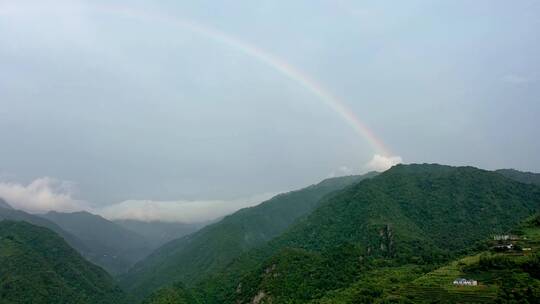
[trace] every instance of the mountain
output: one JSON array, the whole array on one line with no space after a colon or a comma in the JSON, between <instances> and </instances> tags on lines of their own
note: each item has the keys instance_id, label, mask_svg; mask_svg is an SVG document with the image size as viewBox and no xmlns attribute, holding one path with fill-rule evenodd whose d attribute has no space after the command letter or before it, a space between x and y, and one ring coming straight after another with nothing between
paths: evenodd
<instances>
[{"instance_id":1,"label":"mountain","mask_svg":"<svg viewBox=\"0 0 540 304\"><path fill-rule=\"evenodd\" d=\"M151 245L152 248L156 248L168 242L182 237L195 232L212 222L206 222L190 224L184 223L168 222L154 221L148 222L136 220L114 220L113 222L146 238Z\"/></svg>"},{"instance_id":2,"label":"mountain","mask_svg":"<svg viewBox=\"0 0 540 304\"><path fill-rule=\"evenodd\" d=\"M115 284L112 278L103 270L85 260L58 235L49 229L22 222L3 220L0 224L0 295L1 303L95 303L125 303L125 295Z\"/></svg>"},{"instance_id":3,"label":"mountain","mask_svg":"<svg viewBox=\"0 0 540 304\"><path fill-rule=\"evenodd\" d=\"M62 237L69 245L75 249L88 260L104 268L110 273L116 274L120 272L125 271L139 259L150 252L151 248L147 246L146 240L142 237L102 218L88 213L63 213L51 212L45 215L33 215L20 210L0 208L0 220L4 219L8 220L23 221L52 230Z\"/></svg>"},{"instance_id":4,"label":"mountain","mask_svg":"<svg viewBox=\"0 0 540 304\"><path fill-rule=\"evenodd\" d=\"M445 262L469 250L494 233L504 233L540 208L540 187L517 182L496 173L469 167L453 167L427 164L417 165L398 165L374 178L362 181L324 199L308 217L298 222L272 241L237 258L222 271L203 281L197 288L203 303L306 303L320 299L336 290L343 289L358 281L374 279L366 275L383 269L409 266L420 272ZM371 297L369 289L364 291Z\"/></svg>"},{"instance_id":5,"label":"mountain","mask_svg":"<svg viewBox=\"0 0 540 304\"><path fill-rule=\"evenodd\" d=\"M373 177L378 174L373 172L360 176L350 176L327 179L318 184L299 190L279 195L257 206L240 210L217 223L208 226L193 234L168 243L157 250L147 258L133 267L126 276L121 277L121 284L140 298L147 295L157 288L179 281L185 282L188 286L193 284L201 278L222 268L243 253L251 249L264 244L284 231L299 218L308 214L315 208L323 197L352 184L357 183L364 179Z\"/></svg>"},{"instance_id":6,"label":"mountain","mask_svg":"<svg viewBox=\"0 0 540 304\"><path fill-rule=\"evenodd\" d=\"M13 209L6 201L1 198L0 199L0 208L9 209Z\"/></svg>"},{"instance_id":7,"label":"mountain","mask_svg":"<svg viewBox=\"0 0 540 304\"><path fill-rule=\"evenodd\" d=\"M531 184L540 185L540 173L524 172L513 169L501 169L494 171L514 180L524 183Z\"/></svg>"},{"instance_id":8,"label":"mountain","mask_svg":"<svg viewBox=\"0 0 540 304\"><path fill-rule=\"evenodd\" d=\"M147 241L144 237L121 226L105 219L100 216L85 212L62 213L52 211L41 216L53 222L82 241L86 247L91 248L96 254L90 258L92 261L104 268L111 274L118 274L127 271L127 269L150 253L152 249Z\"/></svg>"},{"instance_id":9,"label":"mountain","mask_svg":"<svg viewBox=\"0 0 540 304\"><path fill-rule=\"evenodd\" d=\"M0 208L0 220L24 221L37 226L44 227L53 231L63 238L69 245L75 249L82 255L87 259L92 260L91 258L97 255L92 249L87 247L82 240L79 239L70 233L62 229L61 227L49 220L36 215L29 214L23 211L12 209Z\"/></svg>"}]
</instances>

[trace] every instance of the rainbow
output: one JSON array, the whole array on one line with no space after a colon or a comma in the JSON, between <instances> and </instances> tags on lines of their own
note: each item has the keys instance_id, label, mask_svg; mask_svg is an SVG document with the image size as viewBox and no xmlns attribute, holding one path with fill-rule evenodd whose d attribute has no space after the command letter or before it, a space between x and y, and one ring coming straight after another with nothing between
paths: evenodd
<instances>
[{"instance_id":1,"label":"rainbow","mask_svg":"<svg viewBox=\"0 0 540 304\"><path fill-rule=\"evenodd\" d=\"M376 151L384 156L390 156L392 155L382 140L358 118L350 108L343 102L310 77L285 61L275 56L264 50L212 28L198 24L192 21L158 13L149 13L144 11L123 7L107 5L93 5L89 7L99 13L105 13L126 16L130 18L141 20L162 22L171 26L180 27L225 45L258 60L278 72L295 82L311 93L335 112L358 134L366 139Z\"/></svg>"},{"instance_id":2,"label":"rainbow","mask_svg":"<svg viewBox=\"0 0 540 304\"><path fill-rule=\"evenodd\" d=\"M332 94L321 85L307 75L285 61L273 55L266 51L224 33L220 31L194 22L189 20L156 13L150 13L123 7L107 6L96 6L97 10L103 12L123 15L131 18L152 21L158 21L173 26L181 27L192 32L216 41L258 60L295 82L311 93L335 112L358 134L368 140L368 141L376 151L384 156L391 156L392 154L381 139L359 119L349 107L343 102Z\"/></svg>"}]
</instances>

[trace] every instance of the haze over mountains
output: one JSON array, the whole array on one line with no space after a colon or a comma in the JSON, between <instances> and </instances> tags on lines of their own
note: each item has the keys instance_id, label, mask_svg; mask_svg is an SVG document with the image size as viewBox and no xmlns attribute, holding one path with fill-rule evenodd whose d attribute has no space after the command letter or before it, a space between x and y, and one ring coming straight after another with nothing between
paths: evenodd
<instances>
[{"instance_id":1,"label":"haze over mountains","mask_svg":"<svg viewBox=\"0 0 540 304\"><path fill-rule=\"evenodd\" d=\"M200 229L203 224L162 223L158 222L151 223L136 221L132 221L116 223L105 219L100 216L85 212L64 213L51 211L45 214L31 214L12 208L2 199L0 209L0 219L20 220L51 229L60 235L85 258L107 270L110 274L117 275L125 272L132 266L162 244L170 240Z\"/></svg>"},{"instance_id":2,"label":"haze over mountains","mask_svg":"<svg viewBox=\"0 0 540 304\"><path fill-rule=\"evenodd\" d=\"M146 238L120 226L99 216L91 214L87 212L61 213L52 211L41 216L59 225L64 230L74 235L82 241L88 247L93 249L98 253L91 259L97 264L103 267L113 274L121 273L126 271L135 263L151 252L152 248Z\"/></svg>"},{"instance_id":3,"label":"haze over mountains","mask_svg":"<svg viewBox=\"0 0 540 304\"><path fill-rule=\"evenodd\" d=\"M0 208L8 209L12 209L12 208L6 201L1 198L0 199Z\"/></svg>"},{"instance_id":4,"label":"haze over mountains","mask_svg":"<svg viewBox=\"0 0 540 304\"><path fill-rule=\"evenodd\" d=\"M146 238L147 241L152 248L156 248L170 241L195 232L214 221L189 224L180 222L143 221L135 220L114 220L113 222ZM219 219L214 220L218 221Z\"/></svg>"}]
</instances>

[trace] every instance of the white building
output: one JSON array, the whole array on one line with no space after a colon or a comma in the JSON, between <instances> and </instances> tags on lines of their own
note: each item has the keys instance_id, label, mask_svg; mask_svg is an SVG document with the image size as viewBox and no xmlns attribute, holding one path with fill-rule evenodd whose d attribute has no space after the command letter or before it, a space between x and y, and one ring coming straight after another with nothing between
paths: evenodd
<instances>
[{"instance_id":1,"label":"white building","mask_svg":"<svg viewBox=\"0 0 540 304\"><path fill-rule=\"evenodd\" d=\"M515 235L495 235L494 234L493 239L497 241L510 240L519 240L519 237Z\"/></svg>"},{"instance_id":2,"label":"white building","mask_svg":"<svg viewBox=\"0 0 540 304\"><path fill-rule=\"evenodd\" d=\"M455 279L453 282L454 285L465 286L476 286L478 285L478 281L476 280L461 278L457 278L459 279Z\"/></svg>"}]
</instances>

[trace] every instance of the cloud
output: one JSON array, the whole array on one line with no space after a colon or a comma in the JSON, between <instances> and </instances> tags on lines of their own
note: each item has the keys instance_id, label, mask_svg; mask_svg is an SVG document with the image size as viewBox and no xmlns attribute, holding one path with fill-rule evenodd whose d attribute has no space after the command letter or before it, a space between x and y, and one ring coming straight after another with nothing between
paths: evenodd
<instances>
[{"instance_id":1,"label":"cloud","mask_svg":"<svg viewBox=\"0 0 540 304\"><path fill-rule=\"evenodd\" d=\"M276 195L278 193L267 193L240 199L228 200L183 200L165 201L143 200L128 200L108 206L92 208L86 201L74 199L74 183L47 177L42 177L34 180L27 185L10 182L0 182L0 196L14 208L33 213L45 213L49 211L72 212L85 210L109 219L133 219L145 221L157 221L193 223L211 220L230 214L240 209L256 205Z\"/></svg>"},{"instance_id":2,"label":"cloud","mask_svg":"<svg viewBox=\"0 0 540 304\"><path fill-rule=\"evenodd\" d=\"M33 213L42 213L52 210L68 212L87 210L88 206L86 202L79 200L73 198L74 184L66 181L61 181L48 177L45 177L36 179L27 185L17 183L3 182L0 183L0 197L7 201L13 208L22 210Z\"/></svg>"},{"instance_id":3,"label":"cloud","mask_svg":"<svg viewBox=\"0 0 540 304\"><path fill-rule=\"evenodd\" d=\"M501 79L505 82L512 84L523 84L531 82L531 79L528 78L520 75L510 74L508 75L506 75Z\"/></svg>"},{"instance_id":4,"label":"cloud","mask_svg":"<svg viewBox=\"0 0 540 304\"><path fill-rule=\"evenodd\" d=\"M274 196L276 193L266 193L242 199L228 200L200 200L188 201L184 200L170 201L134 200L128 200L120 203L105 207L96 212L110 220L119 219L134 219L144 221L158 221L193 223L211 220L221 217L234 212L242 208L254 206Z\"/></svg>"},{"instance_id":5,"label":"cloud","mask_svg":"<svg viewBox=\"0 0 540 304\"><path fill-rule=\"evenodd\" d=\"M375 154L371 160L366 164L366 168L370 171L377 171L381 172L387 170L393 166L397 164L402 163L402 158L399 156L390 156L388 157L377 154Z\"/></svg>"},{"instance_id":6,"label":"cloud","mask_svg":"<svg viewBox=\"0 0 540 304\"><path fill-rule=\"evenodd\" d=\"M341 166L337 169L331 172L328 176L329 178L333 178L333 177L349 175L354 174L354 170L351 168L347 166L343 165L344 166Z\"/></svg>"}]
</instances>

